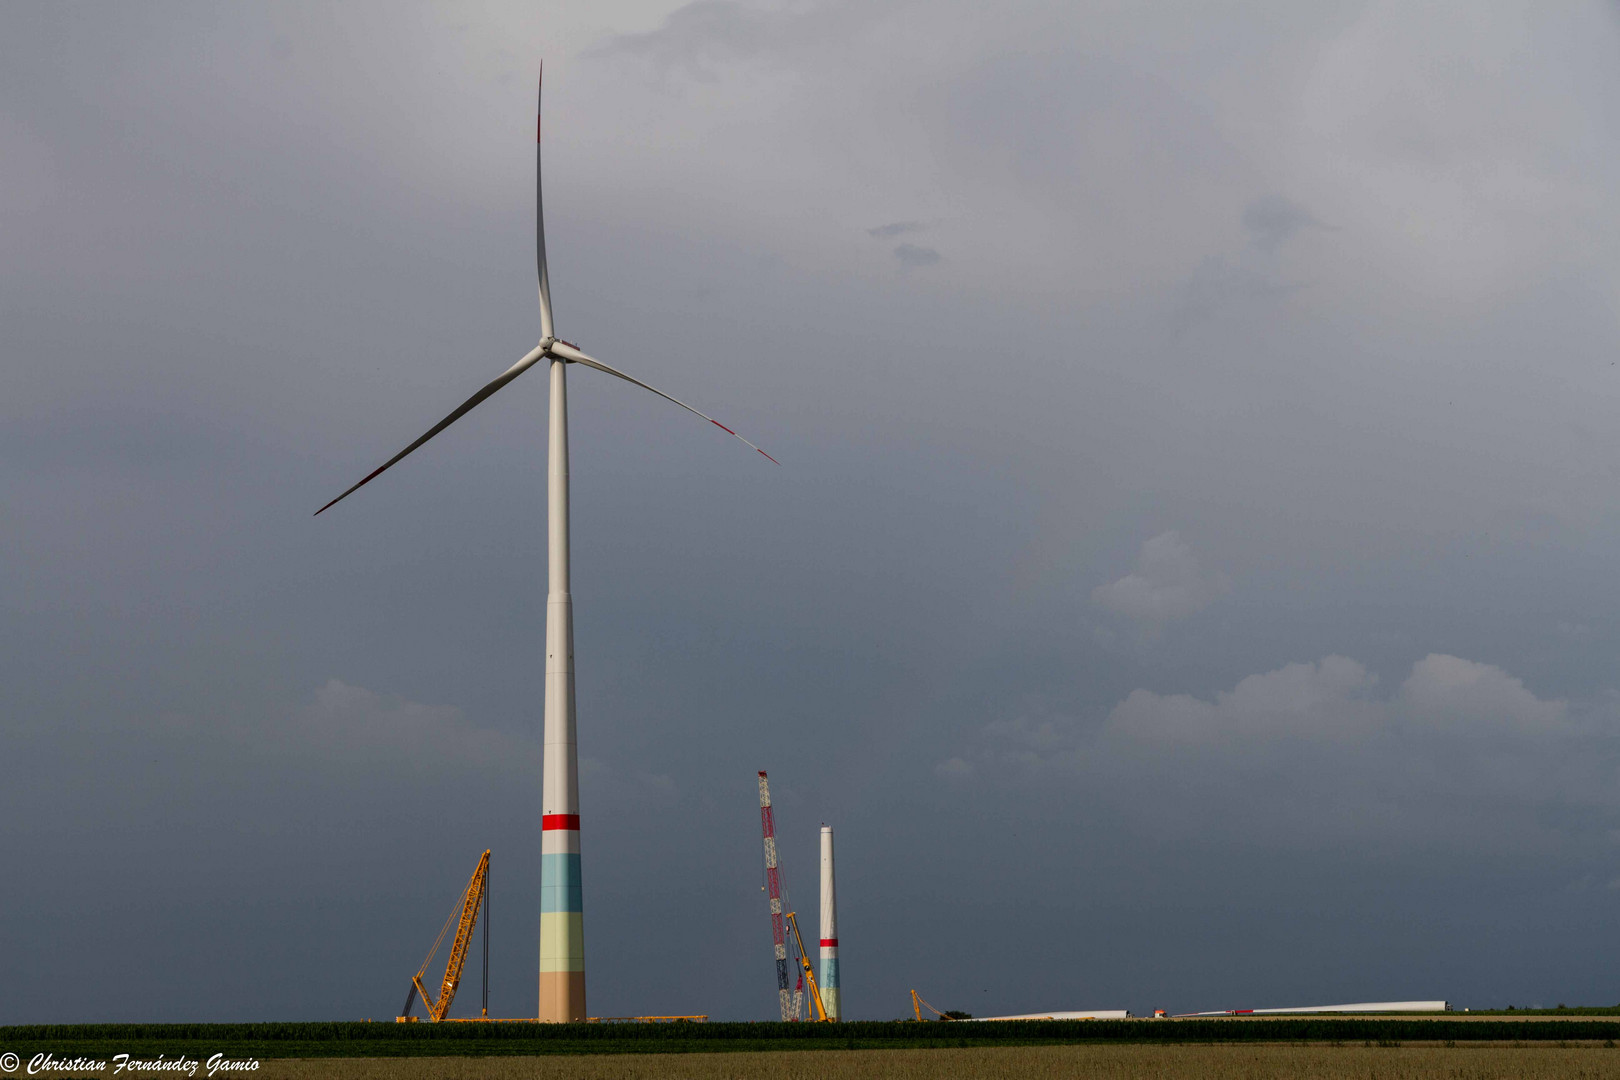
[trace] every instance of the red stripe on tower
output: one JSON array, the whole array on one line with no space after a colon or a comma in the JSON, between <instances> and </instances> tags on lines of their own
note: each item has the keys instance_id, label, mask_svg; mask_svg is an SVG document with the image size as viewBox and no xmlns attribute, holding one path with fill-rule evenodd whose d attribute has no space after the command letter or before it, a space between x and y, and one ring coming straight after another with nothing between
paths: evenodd
<instances>
[{"instance_id":1,"label":"red stripe on tower","mask_svg":"<svg viewBox=\"0 0 1620 1080\"><path fill-rule=\"evenodd\" d=\"M822 947L838 947L838 938L823 938L819 940Z\"/></svg>"},{"instance_id":2,"label":"red stripe on tower","mask_svg":"<svg viewBox=\"0 0 1620 1080\"><path fill-rule=\"evenodd\" d=\"M558 830L564 830L579 831L580 825L580 817L576 814L545 814L543 818L542 826L543 831Z\"/></svg>"}]
</instances>

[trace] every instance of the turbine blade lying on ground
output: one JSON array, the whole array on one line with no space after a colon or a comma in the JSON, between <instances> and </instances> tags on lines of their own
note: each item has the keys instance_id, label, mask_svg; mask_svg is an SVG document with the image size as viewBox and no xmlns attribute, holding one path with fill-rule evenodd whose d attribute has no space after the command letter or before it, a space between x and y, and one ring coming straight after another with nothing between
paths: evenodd
<instances>
[{"instance_id":1,"label":"turbine blade lying on ground","mask_svg":"<svg viewBox=\"0 0 1620 1080\"><path fill-rule=\"evenodd\" d=\"M567 360L582 364L629 382L673 403L702 418L746 444L774 463L780 465L773 457L731 429L689 405L653 387L587 355L565 342L558 341L552 347L552 353Z\"/></svg>"},{"instance_id":2,"label":"turbine blade lying on ground","mask_svg":"<svg viewBox=\"0 0 1620 1080\"><path fill-rule=\"evenodd\" d=\"M317 516L375 478L428 441L545 356L547 351L543 345L536 348L480 390L431 429L392 458L316 512Z\"/></svg>"}]
</instances>

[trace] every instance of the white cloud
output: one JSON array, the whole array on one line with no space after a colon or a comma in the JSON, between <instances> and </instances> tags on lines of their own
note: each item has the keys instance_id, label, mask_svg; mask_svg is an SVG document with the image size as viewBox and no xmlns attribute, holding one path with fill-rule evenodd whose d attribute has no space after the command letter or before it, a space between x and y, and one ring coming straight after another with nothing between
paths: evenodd
<instances>
[{"instance_id":1,"label":"white cloud","mask_svg":"<svg viewBox=\"0 0 1620 1080\"><path fill-rule=\"evenodd\" d=\"M1182 830L1241 826L1252 836L1312 845L1332 836L1412 843L1430 841L1503 846L1543 844L1550 835L1593 832L1609 848L1620 819L1620 717L1611 701L1580 704L1540 697L1499 667L1442 654L1419 659L1395 691L1381 694L1377 677L1354 659L1336 655L1251 675L1208 697L1135 689L1098 724L1067 716L1016 716L986 724L978 745L961 756L962 765L988 780L1025 785L1045 777L1128 809L1141 823Z\"/></svg>"},{"instance_id":2,"label":"white cloud","mask_svg":"<svg viewBox=\"0 0 1620 1080\"><path fill-rule=\"evenodd\" d=\"M1414 665L1413 671L1402 686L1398 704L1413 724L1436 729L1462 729L1477 733L1484 727L1502 727L1534 732L1557 728L1565 721L1569 707L1563 700L1539 700L1520 681L1494 666L1433 653Z\"/></svg>"},{"instance_id":3,"label":"white cloud","mask_svg":"<svg viewBox=\"0 0 1620 1080\"><path fill-rule=\"evenodd\" d=\"M1092 602L1126 617L1147 633L1155 633L1169 623L1187 618L1201 611L1230 588L1229 580L1219 572L1205 573L1196 557L1176 531L1167 531L1151 538L1143 544L1133 572L1114 582L1095 588L1091 595Z\"/></svg>"},{"instance_id":4,"label":"white cloud","mask_svg":"<svg viewBox=\"0 0 1620 1080\"><path fill-rule=\"evenodd\" d=\"M1301 93L1296 164L1315 201L1337 203L1328 213L1360 233L1401 288L1419 291L1426 303L1486 299L1541 268L1568 262L1573 251L1613 232L1612 218L1597 211L1604 194L1591 172L1571 161L1595 106L1575 79L1530 77L1527 59L1563 55L1566 63L1588 49L1612 49L1613 24L1546 20L1534 4L1488 9L1470 5L1425 7L1384 1L1370 4L1320 54Z\"/></svg>"},{"instance_id":5,"label":"white cloud","mask_svg":"<svg viewBox=\"0 0 1620 1080\"><path fill-rule=\"evenodd\" d=\"M1365 699L1378 680L1356 661L1340 656L1328 656L1315 663L1292 663L1274 671L1245 677L1230 691L1217 692L1212 703L1186 695L1161 695L1142 689L1135 690L1113 710L1107 725L1112 732L1126 737L1172 740L1212 741L1240 736L1308 735L1333 738L1377 725L1379 706Z\"/></svg>"}]
</instances>

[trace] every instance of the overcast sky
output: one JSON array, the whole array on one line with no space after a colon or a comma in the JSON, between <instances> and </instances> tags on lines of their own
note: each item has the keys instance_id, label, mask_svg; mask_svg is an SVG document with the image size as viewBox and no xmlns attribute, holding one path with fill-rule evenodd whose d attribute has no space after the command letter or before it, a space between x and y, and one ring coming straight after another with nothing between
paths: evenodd
<instances>
[{"instance_id":1,"label":"overcast sky","mask_svg":"<svg viewBox=\"0 0 1620 1080\"><path fill-rule=\"evenodd\" d=\"M0 11L0 1017L0 1021L390 1018L482 849L493 848L492 1014L532 1015L536 999L546 380L524 377L383 479L317 520L311 514L533 346L539 331L533 267L533 81L545 59L548 243L558 334L720 418L782 461L780 469L665 402L589 371L571 371L579 732L590 1012L775 1016L754 773L771 772L786 881L813 928L819 823L837 828L845 1015L886 1019L910 1012L907 991L977 1014L1075 1008L1204 1009L1443 997L1465 1007L1620 1002L1620 422L1620 11L1610 4L701 2L563 6L15 5ZM475 961L457 1011L477 1010Z\"/></svg>"}]
</instances>

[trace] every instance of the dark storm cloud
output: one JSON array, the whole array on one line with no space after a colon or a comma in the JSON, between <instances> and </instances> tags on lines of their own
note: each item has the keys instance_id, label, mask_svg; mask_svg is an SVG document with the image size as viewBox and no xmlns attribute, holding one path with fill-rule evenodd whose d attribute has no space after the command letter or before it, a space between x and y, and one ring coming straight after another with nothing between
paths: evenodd
<instances>
[{"instance_id":1,"label":"dark storm cloud","mask_svg":"<svg viewBox=\"0 0 1620 1080\"><path fill-rule=\"evenodd\" d=\"M1200 262L1177 288L1175 305L1169 314L1168 324L1178 334L1183 334L1198 324L1224 315L1250 318L1262 316L1300 286L1287 284L1277 279L1275 271L1220 257L1210 257Z\"/></svg>"},{"instance_id":2,"label":"dark storm cloud","mask_svg":"<svg viewBox=\"0 0 1620 1080\"><path fill-rule=\"evenodd\" d=\"M901 221L867 229L868 235L874 238L885 238L922 231L926 228L925 223L918 221Z\"/></svg>"},{"instance_id":3,"label":"dark storm cloud","mask_svg":"<svg viewBox=\"0 0 1620 1080\"><path fill-rule=\"evenodd\" d=\"M938 264L941 260L941 255L934 248L907 243L903 243L893 248L893 254L904 268L913 268Z\"/></svg>"},{"instance_id":4,"label":"dark storm cloud","mask_svg":"<svg viewBox=\"0 0 1620 1080\"><path fill-rule=\"evenodd\" d=\"M762 1018L775 1006L753 778L770 769L789 885L813 894L817 821L838 825L847 1000L854 1016L896 1016L919 984L941 1005L1175 1007L1441 994L1475 1005L1533 998L1610 1002L1616 847L1614 657L1620 638L1616 329L1619 37L1610 8L1221 7L699 4L649 8L427 8L17 7L0 42L0 506L0 866L9 978L0 1007L17 1021L386 1016L480 850L496 849L494 1002L505 1016L532 1008L544 586L544 378L520 379L377 483L315 522L308 515L525 352L538 335L532 246L533 76L546 57L547 233L560 333L739 429L787 463L777 470L672 407L587 371L571 372L578 675L592 1009ZM707 976L645 962L678 939Z\"/></svg>"},{"instance_id":5,"label":"dark storm cloud","mask_svg":"<svg viewBox=\"0 0 1620 1080\"><path fill-rule=\"evenodd\" d=\"M1303 228L1329 228L1315 218L1306 208L1279 194L1270 194L1254 201L1245 208L1242 217L1243 226L1262 250L1271 251Z\"/></svg>"}]
</instances>

